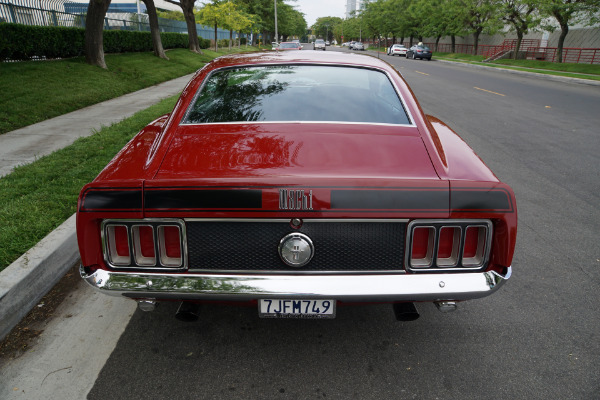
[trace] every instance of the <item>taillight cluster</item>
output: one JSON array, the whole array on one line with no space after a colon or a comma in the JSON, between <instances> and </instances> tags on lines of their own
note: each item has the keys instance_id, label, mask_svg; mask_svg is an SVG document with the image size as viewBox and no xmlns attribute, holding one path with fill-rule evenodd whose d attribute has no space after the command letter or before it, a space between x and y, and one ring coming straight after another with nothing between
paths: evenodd
<instances>
[{"instance_id":1,"label":"taillight cluster","mask_svg":"<svg viewBox=\"0 0 600 400\"><path fill-rule=\"evenodd\" d=\"M182 220L174 219L144 219L142 220L105 220L102 225L102 236L105 259L111 267L118 268L185 269L185 253L186 249L185 240L185 225Z\"/></svg>"},{"instance_id":2,"label":"taillight cluster","mask_svg":"<svg viewBox=\"0 0 600 400\"><path fill-rule=\"evenodd\" d=\"M486 266L489 256L492 234L492 223L488 220L461 220L457 221L431 220L415 220L408 224L406 254L407 268L414 271L421 270L427 271L445 269L451 270L462 269L480 269Z\"/></svg>"}]
</instances>

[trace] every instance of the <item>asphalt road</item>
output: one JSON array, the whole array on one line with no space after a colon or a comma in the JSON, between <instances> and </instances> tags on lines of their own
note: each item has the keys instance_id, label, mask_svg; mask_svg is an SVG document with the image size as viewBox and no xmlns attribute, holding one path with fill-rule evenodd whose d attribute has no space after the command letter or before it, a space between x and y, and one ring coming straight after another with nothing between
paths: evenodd
<instances>
[{"instance_id":1,"label":"asphalt road","mask_svg":"<svg viewBox=\"0 0 600 400\"><path fill-rule=\"evenodd\" d=\"M92 399L163 399L282 398L374 399L391 398L444 399L599 399L600 387L600 319L597 307L600 299L600 252L598 228L600 221L600 91L597 87L548 81L445 63L409 60L382 55L403 73L426 112L437 116L458 131L504 182L511 184L516 193L519 212L519 231L512 279L492 297L461 304L455 313L440 314L432 304L420 307L421 319L408 323L396 323L389 305L338 308L338 318L326 321L260 320L255 309L205 305L201 321L185 324L174 319L175 305L164 304L153 313L135 312L87 398Z\"/></svg>"}]
</instances>

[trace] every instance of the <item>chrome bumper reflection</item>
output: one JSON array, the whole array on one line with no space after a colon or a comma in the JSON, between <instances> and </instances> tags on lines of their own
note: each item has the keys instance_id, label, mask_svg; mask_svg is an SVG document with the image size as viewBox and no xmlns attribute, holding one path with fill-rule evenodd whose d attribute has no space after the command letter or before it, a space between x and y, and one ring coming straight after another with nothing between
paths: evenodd
<instances>
[{"instance_id":1,"label":"chrome bumper reflection","mask_svg":"<svg viewBox=\"0 0 600 400\"><path fill-rule=\"evenodd\" d=\"M421 301L466 300L484 297L496 291L511 275L510 266L505 276L492 272L444 274L400 274L368 275L237 275L191 274L128 273L100 270L88 275L82 266L79 272L85 281L100 292L110 295L140 298L193 300L250 300L262 298L307 298L314 299L325 298L346 301Z\"/></svg>"}]
</instances>

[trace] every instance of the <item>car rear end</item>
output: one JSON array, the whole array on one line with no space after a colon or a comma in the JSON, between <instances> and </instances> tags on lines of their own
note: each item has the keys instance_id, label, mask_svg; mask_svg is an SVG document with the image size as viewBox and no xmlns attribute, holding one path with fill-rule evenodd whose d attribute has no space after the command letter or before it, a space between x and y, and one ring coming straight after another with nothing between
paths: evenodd
<instances>
[{"instance_id":1,"label":"car rear end","mask_svg":"<svg viewBox=\"0 0 600 400\"><path fill-rule=\"evenodd\" d=\"M197 301L244 301L257 306L260 317L293 318L335 318L337 304L390 301L399 319L415 317L412 302L433 302L443 311L455 309L456 302L483 297L495 292L510 275L516 230L516 207L511 189L498 181L464 143L438 122L425 119L405 84L388 65L368 59L377 66L343 65L346 59L318 65L311 59L303 66L293 57L293 63L277 66L265 61L269 76L258 64L235 66L223 62L223 68L199 74L171 116L158 120L141 132L92 183L83 188L78 205L77 227L84 279L101 292L136 299L142 308L151 309L157 301L182 301L189 311ZM359 97L344 93L348 81L355 95L358 86L365 85ZM247 90L223 85L248 80ZM210 91L211 97L193 93L200 85ZM248 93L264 93L257 102L249 101ZM264 111L262 123L255 121L257 111ZM219 100L239 102L237 109ZM444 145L455 151L444 156ZM278 85L284 77L289 84L283 88ZM245 110L244 120L239 122L239 110ZM298 113L305 108L307 118Z\"/></svg>"}]
</instances>

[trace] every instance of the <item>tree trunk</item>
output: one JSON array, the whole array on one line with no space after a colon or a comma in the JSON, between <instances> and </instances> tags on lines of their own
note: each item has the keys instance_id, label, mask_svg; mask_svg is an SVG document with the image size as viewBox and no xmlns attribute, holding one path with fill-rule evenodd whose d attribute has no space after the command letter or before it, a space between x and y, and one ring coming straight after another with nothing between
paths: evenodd
<instances>
[{"instance_id":1,"label":"tree trunk","mask_svg":"<svg viewBox=\"0 0 600 400\"><path fill-rule=\"evenodd\" d=\"M436 38L435 45L435 50L437 53L439 45L440 38L441 40L441 35L438 35Z\"/></svg>"},{"instance_id":2,"label":"tree trunk","mask_svg":"<svg viewBox=\"0 0 600 400\"><path fill-rule=\"evenodd\" d=\"M193 14L195 0L181 0L177 1L173 0L164 0L167 2L181 7L183 12L188 32L188 36L189 50L196 53L203 54L200 48L196 26L194 12Z\"/></svg>"},{"instance_id":3,"label":"tree trunk","mask_svg":"<svg viewBox=\"0 0 600 400\"><path fill-rule=\"evenodd\" d=\"M188 36L189 50L196 53L203 54L200 49L194 13L193 10L194 4L194 0L181 0L181 5L185 19L188 32Z\"/></svg>"},{"instance_id":4,"label":"tree trunk","mask_svg":"<svg viewBox=\"0 0 600 400\"><path fill-rule=\"evenodd\" d=\"M561 33L559 37L557 48L557 62L562 64L563 60L563 48L565 39L569 31L569 29L568 24L561 24Z\"/></svg>"},{"instance_id":5,"label":"tree trunk","mask_svg":"<svg viewBox=\"0 0 600 400\"><path fill-rule=\"evenodd\" d=\"M90 0L86 17L85 39L85 59L88 64L95 65L105 69L107 69L104 57L103 40L103 33L104 19L111 0Z\"/></svg>"},{"instance_id":6,"label":"tree trunk","mask_svg":"<svg viewBox=\"0 0 600 400\"><path fill-rule=\"evenodd\" d=\"M478 42L481 31L482 30L478 30L474 32L474 44L473 55L477 55L478 51Z\"/></svg>"},{"instance_id":7,"label":"tree trunk","mask_svg":"<svg viewBox=\"0 0 600 400\"><path fill-rule=\"evenodd\" d=\"M146 6L149 19L149 23L150 27L153 45L154 55L160 58L168 60L162 45L158 23L158 19L155 6L154 4L154 0L142 0Z\"/></svg>"},{"instance_id":8,"label":"tree trunk","mask_svg":"<svg viewBox=\"0 0 600 400\"><path fill-rule=\"evenodd\" d=\"M451 35L451 53L455 53L456 51L455 47L456 43L455 44L456 40L455 35Z\"/></svg>"},{"instance_id":9,"label":"tree trunk","mask_svg":"<svg viewBox=\"0 0 600 400\"><path fill-rule=\"evenodd\" d=\"M517 41L513 56L513 59L516 60L518 59L518 55L521 45L523 37L523 32L519 30L517 30Z\"/></svg>"},{"instance_id":10,"label":"tree trunk","mask_svg":"<svg viewBox=\"0 0 600 400\"><path fill-rule=\"evenodd\" d=\"M217 24L215 21L214 30L214 34L215 48L215 52L219 51L218 50L218 29Z\"/></svg>"},{"instance_id":11,"label":"tree trunk","mask_svg":"<svg viewBox=\"0 0 600 400\"><path fill-rule=\"evenodd\" d=\"M229 49L231 52L233 45L233 34L232 34L233 32L231 28L229 31Z\"/></svg>"}]
</instances>

